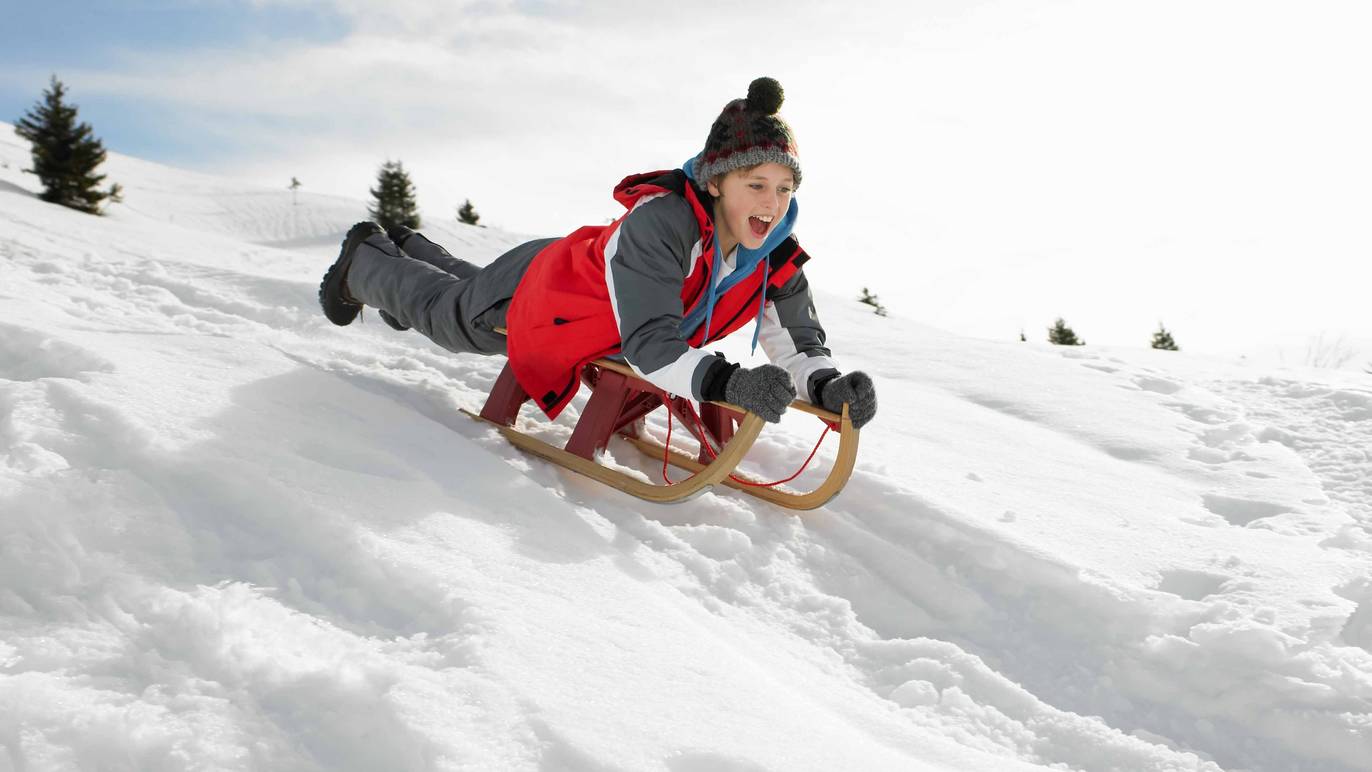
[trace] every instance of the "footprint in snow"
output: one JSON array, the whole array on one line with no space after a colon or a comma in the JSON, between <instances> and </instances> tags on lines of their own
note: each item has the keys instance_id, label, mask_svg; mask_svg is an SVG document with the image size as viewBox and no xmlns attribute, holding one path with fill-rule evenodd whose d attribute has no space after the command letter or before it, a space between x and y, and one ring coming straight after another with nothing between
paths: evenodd
<instances>
[{"instance_id":1,"label":"footprint in snow","mask_svg":"<svg viewBox=\"0 0 1372 772\"><path fill-rule=\"evenodd\" d=\"M1166 395L1174 394L1182 389L1182 385L1167 379L1144 376L1139 376L1134 379L1134 383L1140 388L1144 390Z\"/></svg>"},{"instance_id":2,"label":"footprint in snow","mask_svg":"<svg viewBox=\"0 0 1372 772\"><path fill-rule=\"evenodd\" d=\"M1293 512L1289 507L1268 502L1236 498L1214 494L1203 495L1203 501L1205 508L1214 514L1221 516L1233 526L1245 527L1257 520Z\"/></svg>"},{"instance_id":3,"label":"footprint in snow","mask_svg":"<svg viewBox=\"0 0 1372 772\"><path fill-rule=\"evenodd\" d=\"M1162 572L1161 579L1156 587L1159 591L1169 593L1191 601L1198 601L1219 593L1230 577L1201 571L1179 569Z\"/></svg>"}]
</instances>

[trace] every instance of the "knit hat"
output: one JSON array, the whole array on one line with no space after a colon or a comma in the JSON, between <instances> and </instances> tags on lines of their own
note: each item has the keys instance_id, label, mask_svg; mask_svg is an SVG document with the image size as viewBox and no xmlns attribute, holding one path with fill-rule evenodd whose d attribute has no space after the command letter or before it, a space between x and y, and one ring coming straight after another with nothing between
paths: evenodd
<instances>
[{"instance_id":1,"label":"knit hat","mask_svg":"<svg viewBox=\"0 0 1372 772\"><path fill-rule=\"evenodd\" d=\"M727 104L713 125L702 152L696 158L692 176L701 188L714 177L741 168L772 162L787 166L793 171L796 188L801 182L801 173L797 145L791 128L777 113L784 99L784 93L778 81L769 77L761 77L750 83L747 99L736 99Z\"/></svg>"}]
</instances>

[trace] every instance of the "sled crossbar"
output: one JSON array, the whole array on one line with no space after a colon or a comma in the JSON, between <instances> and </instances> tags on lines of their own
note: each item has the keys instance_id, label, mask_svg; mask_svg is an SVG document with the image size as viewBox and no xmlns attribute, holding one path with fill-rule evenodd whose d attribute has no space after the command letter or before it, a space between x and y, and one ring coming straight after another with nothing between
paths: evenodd
<instances>
[{"instance_id":1,"label":"sled crossbar","mask_svg":"<svg viewBox=\"0 0 1372 772\"><path fill-rule=\"evenodd\" d=\"M764 423L760 417L728 403L702 402L697 416L693 401L665 393L620 362L601 358L586 365L579 376L592 391L567 443L560 448L515 429L519 410L530 398L518 384L507 361L479 415L463 412L491 424L516 447L640 498L662 504L688 500L719 483L789 509L806 510L822 506L841 491L855 466L859 432L851 425L846 406L840 415L803 401L794 401L790 408L814 415L841 435L837 457L826 479L813 491L802 493L761 485L734 472L758 436ZM669 484L653 484L599 463L596 459L614 437L623 438L642 453L693 473L688 479ZM644 437L644 418L663 405L676 416L701 446L696 459Z\"/></svg>"}]
</instances>

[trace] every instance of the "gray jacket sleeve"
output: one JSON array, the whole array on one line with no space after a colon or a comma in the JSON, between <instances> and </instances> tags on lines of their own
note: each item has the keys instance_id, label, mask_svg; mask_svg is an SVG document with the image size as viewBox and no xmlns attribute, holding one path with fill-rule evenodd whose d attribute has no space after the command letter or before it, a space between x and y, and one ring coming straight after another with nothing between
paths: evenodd
<instances>
[{"instance_id":1,"label":"gray jacket sleeve","mask_svg":"<svg viewBox=\"0 0 1372 772\"><path fill-rule=\"evenodd\" d=\"M691 273L702 252L699 228L688 202L674 193L641 199L613 233L605 246L606 283L620 334L623 355L630 366L645 379L669 393L701 399L706 373L720 358L690 346L679 332L684 312L681 297L685 277Z\"/></svg>"},{"instance_id":2,"label":"gray jacket sleeve","mask_svg":"<svg viewBox=\"0 0 1372 772\"><path fill-rule=\"evenodd\" d=\"M812 403L818 403L818 386L838 374L839 370L826 346L826 334L818 318L804 271L800 269L783 285L771 293L765 307L758 340L770 360L790 372L798 393Z\"/></svg>"}]
</instances>

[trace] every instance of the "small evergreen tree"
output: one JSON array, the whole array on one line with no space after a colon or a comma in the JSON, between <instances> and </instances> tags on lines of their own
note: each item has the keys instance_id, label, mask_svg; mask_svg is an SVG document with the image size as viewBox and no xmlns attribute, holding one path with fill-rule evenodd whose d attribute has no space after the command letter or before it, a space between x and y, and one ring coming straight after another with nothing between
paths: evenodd
<instances>
[{"instance_id":1,"label":"small evergreen tree","mask_svg":"<svg viewBox=\"0 0 1372 772\"><path fill-rule=\"evenodd\" d=\"M470 225L477 225L480 218L471 201L467 199L462 206L458 208L457 216L460 222Z\"/></svg>"},{"instance_id":2,"label":"small evergreen tree","mask_svg":"<svg viewBox=\"0 0 1372 772\"><path fill-rule=\"evenodd\" d=\"M1019 336L1020 343L1021 342L1027 342L1027 338L1023 330L1021 330Z\"/></svg>"},{"instance_id":3,"label":"small evergreen tree","mask_svg":"<svg viewBox=\"0 0 1372 772\"><path fill-rule=\"evenodd\" d=\"M414 229L420 228L420 223L414 187L401 162L388 160L379 169L377 187L369 190L375 201L368 211L371 218L387 231L396 226L404 226Z\"/></svg>"},{"instance_id":4,"label":"small evergreen tree","mask_svg":"<svg viewBox=\"0 0 1372 772\"><path fill-rule=\"evenodd\" d=\"M859 299L859 302L873 306L877 315L884 317L888 314L884 306L880 303L877 296L871 293L867 287L862 287L862 295Z\"/></svg>"},{"instance_id":5,"label":"small evergreen tree","mask_svg":"<svg viewBox=\"0 0 1372 772\"><path fill-rule=\"evenodd\" d=\"M293 206L298 205L298 191L303 185L296 176L292 176L290 184L289 183L288 188L292 193L292 202Z\"/></svg>"},{"instance_id":6,"label":"small evergreen tree","mask_svg":"<svg viewBox=\"0 0 1372 772\"><path fill-rule=\"evenodd\" d=\"M1179 351L1179 349L1170 333L1160 321L1159 330L1154 333L1151 343L1151 347L1155 349L1174 351Z\"/></svg>"},{"instance_id":7,"label":"small evergreen tree","mask_svg":"<svg viewBox=\"0 0 1372 772\"><path fill-rule=\"evenodd\" d=\"M32 144L33 168L26 171L37 175L44 187L40 199L93 214L100 214L100 204L114 192L117 196L123 189L105 191L97 188L106 175L96 174L97 167L105 161L106 153L100 140L94 137L91 125L77 122L77 107L64 102L65 88L55 75L41 101L16 123L14 132Z\"/></svg>"},{"instance_id":8,"label":"small evergreen tree","mask_svg":"<svg viewBox=\"0 0 1372 772\"><path fill-rule=\"evenodd\" d=\"M1075 333L1065 322L1063 318L1058 318L1055 322L1053 327L1049 328L1049 342L1056 345L1066 345L1070 346L1085 345L1084 339L1078 339Z\"/></svg>"}]
</instances>

